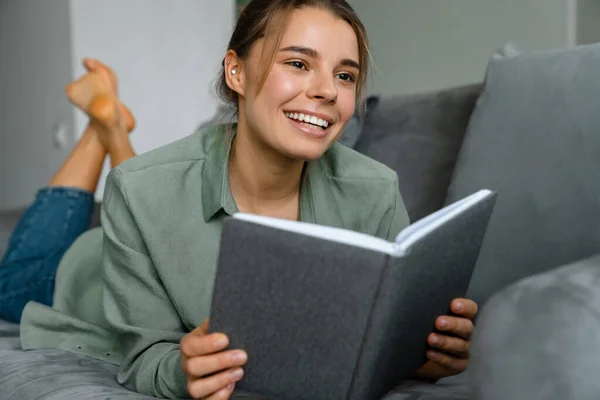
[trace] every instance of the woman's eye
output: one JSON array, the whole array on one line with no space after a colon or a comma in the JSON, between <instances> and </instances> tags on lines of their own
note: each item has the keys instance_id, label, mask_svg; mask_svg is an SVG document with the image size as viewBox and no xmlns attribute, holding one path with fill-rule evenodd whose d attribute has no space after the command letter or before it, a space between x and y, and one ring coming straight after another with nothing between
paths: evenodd
<instances>
[{"instance_id":1,"label":"woman's eye","mask_svg":"<svg viewBox=\"0 0 600 400\"><path fill-rule=\"evenodd\" d=\"M301 69L307 69L305 64L303 62L297 61L290 61L292 62L288 62L288 66L289 65L296 68Z\"/></svg>"},{"instance_id":2,"label":"woman's eye","mask_svg":"<svg viewBox=\"0 0 600 400\"><path fill-rule=\"evenodd\" d=\"M355 82L355 79L353 75L348 73L342 73L337 75L339 79L340 79L347 82Z\"/></svg>"}]
</instances>

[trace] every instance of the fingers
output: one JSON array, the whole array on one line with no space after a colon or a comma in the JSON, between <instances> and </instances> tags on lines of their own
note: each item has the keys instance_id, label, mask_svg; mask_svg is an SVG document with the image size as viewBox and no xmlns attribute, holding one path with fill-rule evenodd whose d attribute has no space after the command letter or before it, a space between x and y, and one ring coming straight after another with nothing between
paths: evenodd
<instances>
[{"instance_id":1,"label":"fingers","mask_svg":"<svg viewBox=\"0 0 600 400\"><path fill-rule=\"evenodd\" d=\"M460 338L440 335L434 333L429 336L428 340L428 344L436 350L440 350L451 354L459 358L468 358L470 349L470 342L467 341Z\"/></svg>"},{"instance_id":2,"label":"fingers","mask_svg":"<svg viewBox=\"0 0 600 400\"><path fill-rule=\"evenodd\" d=\"M465 318L445 316L440 316L436 321L435 325L438 330L450 333L458 336L466 340L470 339L473 329L473 322L469 319Z\"/></svg>"},{"instance_id":3,"label":"fingers","mask_svg":"<svg viewBox=\"0 0 600 400\"><path fill-rule=\"evenodd\" d=\"M216 393L204 398L204 400L224 400L229 399L235 387L235 384L231 384L224 388L222 389Z\"/></svg>"},{"instance_id":4,"label":"fingers","mask_svg":"<svg viewBox=\"0 0 600 400\"><path fill-rule=\"evenodd\" d=\"M219 333L208 335L205 334L202 326L193 331L192 333L185 336L180 343L180 350L183 355L188 358L213 354L223 350L229 345L229 340L226 335Z\"/></svg>"},{"instance_id":5,"label":"fingers","mask_svg":"<svg viewBox=\"0 0 600 400\"><path fill-rule=\"evenodd\" d=\"M195 377L202 377L220 371L235 367L243 366L247 360L247 354L241 350L232 350L204 356L191 358L187 360L186 371L188 375Z\"/></svg>"},{"instance_id":6,"label":"fingers","mask_svg":"<svg viewBox=\"0 0 600 400\"><path fill-rule=\"evenodd\" d=\"M223 390L224 388L228 388L229 384L234 384L242 378L244 374L242 368L234 368L221 372L212 376L188 382L188 386L187 388L190 395L194 398L202 398L213 394Z\"/></svg>"},{"instance_id":7,"label":"fingers","mask_svg":"<svg viewBox=\"0 0 600 400\"><path fill-rule=\"evenodd\" d=\"M467 299L454 299L451 304L451 310L456 314L464 317L469 319L473 319L477 315L478 309L478 305L474 301Z\"/></svg>"},{"instance_id":8,"label":"fingers","mask_svg":"<svg viewBox=\"0 0 600 400\"><path fill-rule=\"evenodd\" d=\"M468 365L468 359L456 358L449 355L445 354L432 350L427 352L427 358L438 364L443 367L449 371L453 374L457 374L460 373L466 369Z\"/></svg>"}]
</instances>

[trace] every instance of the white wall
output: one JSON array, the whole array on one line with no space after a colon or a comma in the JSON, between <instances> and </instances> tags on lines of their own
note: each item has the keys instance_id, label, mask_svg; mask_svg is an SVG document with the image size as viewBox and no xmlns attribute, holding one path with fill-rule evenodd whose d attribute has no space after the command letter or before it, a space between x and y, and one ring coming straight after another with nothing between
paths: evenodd
<instances>
[{"instance_id":1,"label":"white wall","mask_svg":"<svg viewBox=\"0 0 600 400\"><path fill-rule=\"evenodd\" d=\"M77 75L84 73L79 61L84 57L94 57L106 62L115 70L120 79L120 94L123 101L132 111L136 117L138 125L132 136L133 147L140 153L163 145L193 133L198 124L212 116L218 104L214 95L213 83L224 55L234 22L234 2L221 0L85 0L71 0L73 39L73 67ZM82 113L76 112L77 131L82 132L87 122ZM102 183L97 192L97 198L101 198L103 190Z\"/></svg>"},{"instance_id":2,"label":"white wall","mask_svg":"<svg viewBox=\"0 0 600 400\"><path fill-rule=\"evenodd\" d=\"M0 210L23 206L29 203L37 188L47 183L67 155L87 123L83 115L69 104L65 97L64 86L84 72L79 61L86 56L99 58L114 67L121 80L121 96L137 117L138 126L131 139L137 152L144 152L168 143L192 133L199 124L212 116L218 104L212 86L233 27L235 0L0 0ZM53 127L59 124L66 126L66 141L62 149L53 144ZM102 198L103 181L97 191L97 198Z\"/></svg>"},{"instance_id":3,"label":"white wall","mask_svg":"<svg viewBox=\"0 0 600 400\"><path fill-rule=\"evenodd\" d=\"M370 91L387 95L416 92L475 82L483 79L486 66L492 54L509 41L514 41L522 51L528 51L564 47L568 42L566 0L349 0L368 29L372 45L373 55L379 71L374 71Z\"/></svg>"},{"instance_id":4,"label":"white wall","mask_svg":"<svg viewBox=\"0 0 600 400\"><path fill-rule=\"evenodd\" d=\"M26 204L31 200L37 188L46 183L68 153L68 148L61 149L54 146L52 131L54 125L64 123L68 127L67 148L73 144L73 115L64 95L64 86L71 78L71 56L69 42L69 0L40 1L36 0L2 0L0 18L0 126L2 140L0 146L0 208L9 208Z\"/></svg>"}]
</instances>

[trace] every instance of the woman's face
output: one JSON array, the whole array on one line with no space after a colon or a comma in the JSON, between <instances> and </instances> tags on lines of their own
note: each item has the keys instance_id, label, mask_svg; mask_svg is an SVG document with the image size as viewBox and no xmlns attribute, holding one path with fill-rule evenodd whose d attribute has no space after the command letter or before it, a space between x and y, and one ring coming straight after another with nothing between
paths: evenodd
<instances>
[{"instance_id":1,"label":"woman's face","mask_svg":"<svg viewBox=\"0 0 600 400\"><path fill-rule=\"evenodd\" d=\"M356 101L356 84L359 74L359 54L357 36L349 24L327 11L314 8L295 10L275 56L275 61L260 92L261 60L264 41L257 41L243 65L243 94L240 98L240 122L244 121L250 134L272 149L289 158L308 161L319 158L338 138L354 113Z\"/></svg>"}]
</instances>

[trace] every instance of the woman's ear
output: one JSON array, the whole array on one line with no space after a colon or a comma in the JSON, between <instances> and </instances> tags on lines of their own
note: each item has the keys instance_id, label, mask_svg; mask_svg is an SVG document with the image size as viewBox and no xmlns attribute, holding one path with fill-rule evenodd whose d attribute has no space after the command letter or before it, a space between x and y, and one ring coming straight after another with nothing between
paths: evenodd
<instances>
[{"instance_id":1,"label":"woman's ear","mask_svg":"<svg viewBox=\"0 0 600 400\"><path fill-rule=\"evenodd\" d=\"M224 69L226 82L229 88L235 92L240 96L244 96L244 74L242 69L242 65L236 53L231 49L226 55Z\"/></svg>"}]
</instances>

